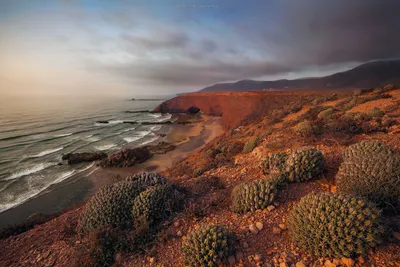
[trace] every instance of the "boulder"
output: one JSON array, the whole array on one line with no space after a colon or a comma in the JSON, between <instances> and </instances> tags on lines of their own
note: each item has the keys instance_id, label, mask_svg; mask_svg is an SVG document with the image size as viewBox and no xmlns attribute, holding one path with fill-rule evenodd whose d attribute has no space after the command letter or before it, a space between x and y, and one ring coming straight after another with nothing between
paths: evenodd
<instances>
[{"instance_id":1,"label":"boulder","mask_svg":"<svg viewBox=\"0 0 400 267\"><path fill-rule=\"evenodd\" d=\"M201 111L200 110L198 107L192 106L191 107L187 109L186 113L191 114L196 114Z\"/></svg>"},{"instance_id":2,"label":"boulder","mask_svg":"<svg viewBox=\"0 0 400 267\"><path fill-rule=\"evenodd\" d=\"M68 164L76 164L84 162L90 162L107 158L107 154L106 154L102 152L85 152L81 153L69 153L62 156L62 160L67 160L68 162Z\"/></svg>"},{"instance_id":3,"label":"boulder","mask_svg":"<svg viewBox=\"0 0 400 267\"><path fill-rule=\"evenodd\" d=\"M171 144L167 142L162 141L156 145L151 145L144 147L147 149L153 154L164 154L174 149L175 149L176 146Z\"/></svg>"},{"instance_id":4,"label":"boulder","mask_svg":"<svg viewBox=\"0 0 400 267\"><path fill-rule=\"evenodd\" d=\"M118 168L134 166L136 164L141 163L152 157L152 155L148 148L144 147L139 147L137 148L129 149L129 148L115 153L104 159L100 162L100 166L105 167L118 167Z\"/></svg>"}]
</instances>

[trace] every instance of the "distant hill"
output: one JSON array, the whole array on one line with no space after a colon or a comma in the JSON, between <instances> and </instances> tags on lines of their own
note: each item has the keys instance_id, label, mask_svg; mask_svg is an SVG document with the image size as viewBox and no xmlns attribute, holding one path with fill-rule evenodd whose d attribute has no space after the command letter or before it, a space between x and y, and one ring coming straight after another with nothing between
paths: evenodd
<instances>
[{"instance_id":1,"label":"distant hill","mask_svg":"<svg viewBox=\"0 0 400 267\"><path fill-rule=\"evenodd\" d=\"M314 78L306 78L291 80L260 81L250 80L243 80L233 83L221 83L210 86L199 91L202 92L213 92L236 91L270 90L324 90L354 88L361 88L378 87L389 83L400 84L400 60L391 60L389 61L377 61L364 64L347 71L337 73L329 76Z\"/></svg>"}]
</instances>

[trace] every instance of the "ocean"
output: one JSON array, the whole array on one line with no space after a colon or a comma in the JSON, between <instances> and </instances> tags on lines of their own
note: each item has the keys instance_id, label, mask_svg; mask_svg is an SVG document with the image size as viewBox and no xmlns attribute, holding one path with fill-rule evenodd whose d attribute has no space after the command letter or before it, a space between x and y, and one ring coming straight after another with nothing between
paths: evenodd
<instances>
[{"instance_id":1,"label":"ocean","mask_svg":"<svg viewBox=\"0 0 400 267\"><path fill-rule=\"evenodd\" d=\"M0 213L27 201L35 196L48 192L52 186L75 176L89 175L97 168L94 163L85 163L74 165L69 165L61 159L63 154L74 152L92 152L99 151L109 154L123 148L140 146L155 141L158 137L156 133L162 125L144 125L123 123L123 121L152 122L162 122L172 118L169 114L155 114L146 112L130 113L135 111L152 110L164 100L138 100L134 101L114 98L97 99L83 98L78 99L62 98L39 98L10 99L0 99ZM99 121L108 121L109 123L99 123Z\"/></svg>"}]
</instances>

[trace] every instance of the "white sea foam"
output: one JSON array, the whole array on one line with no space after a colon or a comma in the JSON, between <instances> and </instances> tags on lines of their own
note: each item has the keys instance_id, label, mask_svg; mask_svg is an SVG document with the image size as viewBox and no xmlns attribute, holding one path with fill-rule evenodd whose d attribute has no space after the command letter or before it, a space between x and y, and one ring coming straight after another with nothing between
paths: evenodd
<instances>
[{"instance_id":1,"label":"white sea foam","mask_svg":"<svg viewBox=\"0 0 400 267\"><path fill-rule=\"evenodd\" d=\"M149 114L151 117L158 118L159 118L163 116L161 113L151 113Z\"/></svg>"},{"instance_id":2,"label":"white sea foam","mask_svg":"<svg viewBox=\"0 0 400 267\"><path fill-rule=\"evenodd\" d=\"M28 156L30 158L36 158L41 157L54 153L63 149L63 147L58 147L60 148L51 149L43 151L37 154Z\"/></svg>"},{"instance_id":3,"label":"white sea foam","mask_svg":"<svg viewBox=\"0 0 400 267\"><path fill-rule=\"evenodd\" d=\"M65 133L67 134L62 134L56 135L53 137L64 137L73 135L73 133Z\"/></svg>"},{"instance_id":4,"label":"white sea foam","mask_svg":"<svg viewBox=\"0 0 400 267\"><path fill-rule=\"evenodd\" d=\"M58 179L56 179L48 185L45 189L51 185L59 183L72 176L75 172L75 170L71 170L71 171L64 172L60 174L57 178Z\"/></svg>"},{"instance_id":5,"label":"white sea foam","mask_svg":"<svg viewBox=\"0 0 400 267\"><path fill-rule=\"evenodd\" d=\"M157 126L153 126L149 129L152 131L157 131L161 129L163 127L160 125L155 125Z\"/></svg>"},{"instance_id":6,"label":"white sea foam","mask_svg":"<svg viewBox=\"0 0 400 267\"><path fill-rule=\"evenodd\" d=\"M141 139L143 137L126 137L122 139L124 140L128 143L130 143L137 140Z\"/></svg>"},{"instance_id":7,"label":"white sea foam","mask_svg":"<svg viewBox=\"0 0 400 267\"><path fill-rule=\"evenodd\" d=\"M20 171L14 173L9 177L4 180L11 180L15 179L41 171L49 167L56 165L56 163L41 163L36 165L35 165Z\"/></svg>"},{"instance_id":8,"label":"white sea foam","mask_svg":"<svg viewBox=\"0 0 400 267\"><path fill-rule=\"evenodd\" d=\"M159 137L158 136L154 136L154 137L139 144L139 146L142 146L152 142L158 139Z\"/></svg>"},{"instance_id":9,"label":"white sea foam","mask_svg":"<svg viewBox=\"0 0 400 267\"><path fill-rule=\"evenodd\" d=\"M95 142L100 140L100 138L98 137L93 137L93 135L89 135L91 136L85 137L85 139L91 142Z\"/></svg>"},{"instance_id":10,"label":"white sea foam","mask_svg":"<svg viewBox=\"0 0 400 267\"><path fill-rule=\"evenodd\" d=\"M95 146L95 149L98 150L103 151L108 150L112 148L116 147L116 144L106 144L108 145Z\"/></svg>"},{"instance_id":11,"label":"white sea foam","mask_svg":"<svg viewBox=\"0 0 400 267\"><path fill-rule=\"evenodd\" d=\"M118 124L123 123L123 120L113 120L109 121L109 124Z\"/></svg>"}]
</instances>

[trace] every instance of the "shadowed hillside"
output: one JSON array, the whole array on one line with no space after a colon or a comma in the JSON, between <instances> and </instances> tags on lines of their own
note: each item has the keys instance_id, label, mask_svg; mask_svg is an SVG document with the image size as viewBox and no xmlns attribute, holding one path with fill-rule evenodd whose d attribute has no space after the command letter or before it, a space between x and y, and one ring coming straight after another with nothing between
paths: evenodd
<instances>
[{"instance_id":1,"label":"shadowed hillside","mask_svg":"<svg viewBox=\"0 0 400 267\"><path fill-rule=\"evenodd\" d=\"M400 81L400 60L393 60L391 61L379 61L367 63L350 70L319 78L305 78L293 80L260 81L248 80L242 80L235 83L222 83L213 85L200 90L200 92L216 92L237 91L268 90L321 90L344 89L378 87L390 83L398 84Z\"/></svg>"}]
</instances>

